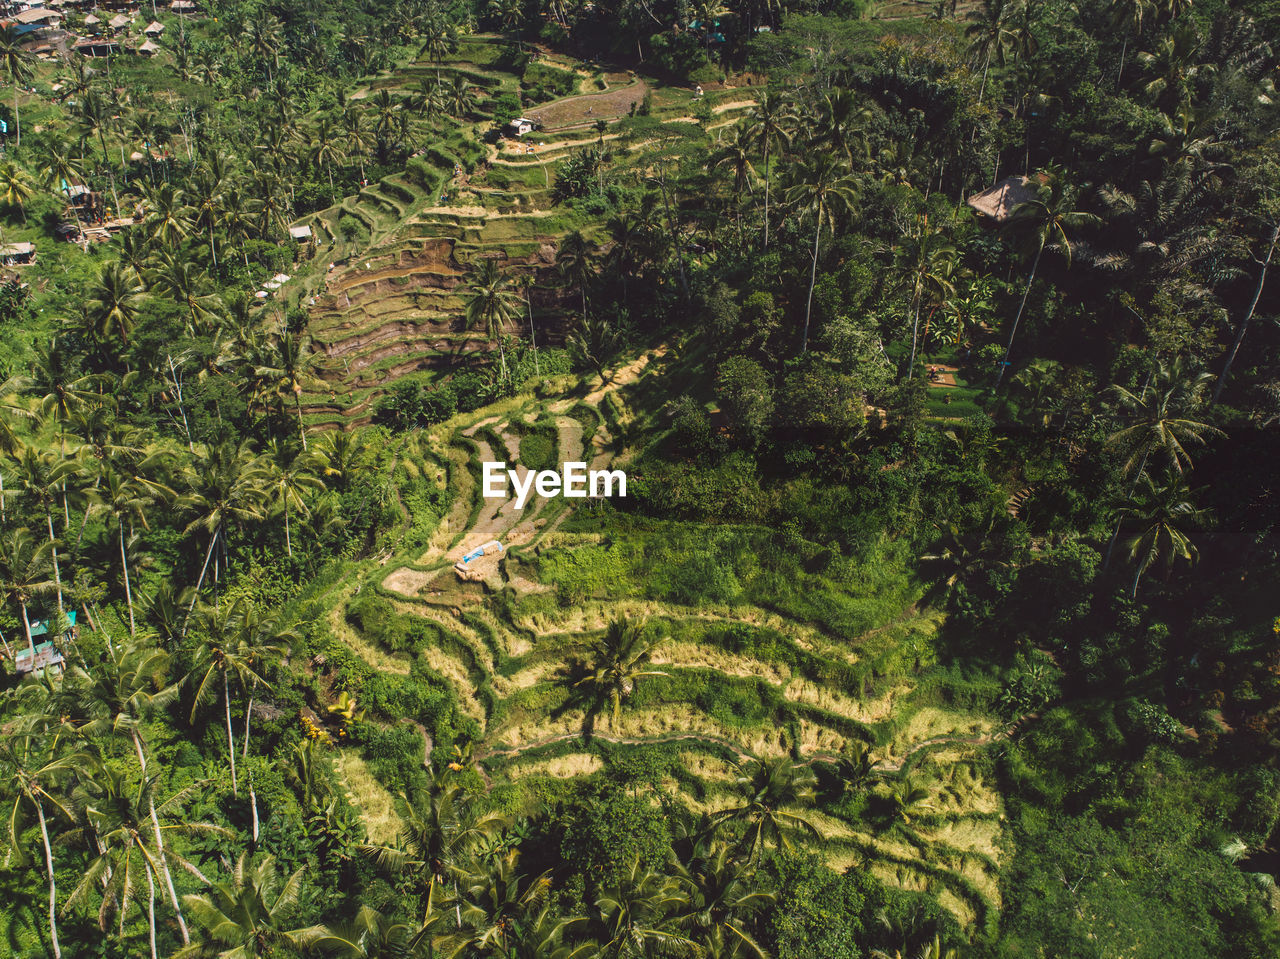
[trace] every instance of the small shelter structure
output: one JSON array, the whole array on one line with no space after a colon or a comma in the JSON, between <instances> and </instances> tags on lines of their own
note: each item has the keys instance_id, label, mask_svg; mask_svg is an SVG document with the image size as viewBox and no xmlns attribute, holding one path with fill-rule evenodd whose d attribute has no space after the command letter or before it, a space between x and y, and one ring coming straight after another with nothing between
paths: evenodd
<instances>
[{"instance_id":1,"label":"small shelter structure","mask_svg":"<svg viewBox=\"0 0 1280 959\"><path fill-rule=\"evenodd\" d=\"M31 648L14 650L13 659L16 672L20 675L43 672L47 668L59 673L63 670L65 661L62 653L49 638L50 632L49 622L45 621L36 621L30 624L30 634L34 647L34 656ZM72 642L77 630L75 609L66 612L68 627L63 636L64 642ZM38 638L44 638L43 642L35 643Z\"/></svg>"},{"instance_id":2,"label":"small shelter structure","mask_svg":"<svg viewBox=\"0 0 1280 959\"><path fill-rule=\"evenodd\" d=\"M196 4L190 0L171 0L170 9L176 13L194 13L196 10Z\"/></svg>"},{"instance_id":3,"label":"small shelter structure","mask_svg":"<svg viewBox=\"0 0 1280 959\"><path fill-rule=\"evenodd\" d=\"M118 35L127 31L132 22L130 17L124 13L120 13L111 18L108 25L113 35Z\"/></svg>"},{"instance_id":4,"label":"small shelter structure","mask_svg":"<svg viewBox=\"0 0 1280 959\"><path fill-rule=\"evenodd\" d=\"M42 7L21 10L12 18L13 23L21 27L58 27L63 19L63 14L56 10Z\"/></svg>"},{"instance_id":5,"label":"small shelter structure","mask_svg":"<svg viewBox=\"0 0 1280 959\"><path fill-rule=\"evenodd\" d=\"M310 241L313 237L313 232L311 226L305 225L294 226L289 228L289 235L294 240L300 242Z\"/></svg>"},{"instance_id":6,"label":"small shelter structure","mask_svg":"<svg viewBox=\"0 0 1280 959\"><path fill-rule=\"evenodd\" d=\"M152 21L143 31L145 35L153 39L157 39L165 32L165 26L157 21Z\"/></svg>"},{"instance_id":7,"label":"small shelter structure","mask_svg":"<svg viewBox=\"0 0 1280 959\"><path fill-rule=\"evenodd\" d=\"M510 137L519 137L534 130L536 125L535 121L525 117L518 117L508 122L504 128L504 134Z\"/></svg>"},{"instance_id":8,"label":"small shelter structure","mask_svg":"<svg viewBox=\"0 0 1280 959\"><path fill-rule=\"evenodd\" d=\"M137 47L137 53L143 56L152 57L161 51L161 47L152 40L148 39ZM139 158L142 158L140 154Z\"/></svg>"},{"instance_id":9,"label":"small shelter structure","mask_svg":"<svg viewBox=\"0 0 1280 959\"><path fill-rule=\"evenodd\" d=\"M106 57L118 53L120 49L120 44L114 40L106 39L89 39L77 43L74 48L77 52L84 56L95 57Z\"/></svg>"},{"instance_id":10,"label":"small shelter structure","mask_svg":"<svg viewBox=\"0 0 1280 959\"><path fill-rule=\"evenodd\" d=\"M36 251L33 243L27 242L16 242L0 246L0 264L8 267L28 265L36 261Z\"/></svg>"},{"instance_id":11,"label":"small shelter structure","mask_svg":"<svg viewBox=\"0 0 1280 959\"><path fill-rule=\"evenodd\" d=\"M985 191L970 196L966 203L979 214L999 224L1007 221L1017 206L1036 198L1038 182L1026 176L1011 176Z\"/></svg>"},{"instance_id":12,"label":"small shelter structure","mask_svg":"<svg viewBox=\"0 0 1280 959\"><path fill-rule=\"evenodd\" d=\"M98 33L102 20L91 12L85 19L84 22L85 27L95 34Z\"/></svg>"}]
</instances>

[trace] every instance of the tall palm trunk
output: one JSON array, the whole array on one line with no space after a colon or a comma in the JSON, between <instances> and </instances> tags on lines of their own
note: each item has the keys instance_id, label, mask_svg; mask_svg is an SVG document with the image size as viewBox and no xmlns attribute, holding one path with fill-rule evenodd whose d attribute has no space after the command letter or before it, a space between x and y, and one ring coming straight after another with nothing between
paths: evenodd
<instances>
[{"instance_id":1,"label":"tall palm trunk","mask_svg":"<svg viewBox=\"0 0 1280 959\"><path fill-rule=\"evenodd\" d=\"M190 942L189 930L185 922L167 861L161 830L153 796L148 795L149 811L160 866L163 872L169 899L174 909L184 945ZM132 738L139 761L144 781L146 774L146 758L141 739L135 727L132 731Z\"/></svg>"},{"instance_id":2,"label":"tall palm trunk","mask_svg":"<svg viewBox=\"0 0 1280 959\"><path fill-rule=\"evenodd\" d=\"M222 671L223 675L225 718L230 762L233 784L233 796L238 799L238 785L235 761L235 749L232 729L229 690L229 681L228 672L225 667Z\"/></svg>"},{"instance_id":3,"label":"tall palm trunk","mask_svg":"<svg viewBox=\"0 0 1280 959\"><path fill-rule=\"evenodd\" d=\"M153 873L144 860L144 870L147 876L148 894L148 922L149 942L151 959L158 959L156 944L155 905L155 886Z\"/></svg>"},{"instance_id":4,"label":"tall palm trunk","mask_svg":"<svg viewBox=\"0 0 1280 959\"><path fill-rule=\"evenodd\" d=\"M979 106L982 104L985 91L985 85L987 81L991 52L988 48L984 61L984 67L980 87L980 91L977 103Z\"/></svg>"},{"instance_id":5,"label":"tall palm trunk","mask_svg":"<svg viewBox=\"0 0 1280 959\"><path fill-rule=\"evenodd\" d=\"M216 273L218 266L213 227L213 225L211 221L208 228L209 234L209 244L212 258L212 262L215 273Z\"/></svg>"},{"instance_id":6,"label":"tall palm trunk","mask_svg":"<svg viewBox=\"0 0 1280 959\"><path fill-rule=\"evenodd\" d=\"M20 121L19 106L19 85L16 77L13 77L14 83L14 109L15 125L16 147L21 148L21 138L22 126Z\"/></svg>"},{"instance_id":7,"label":"tall palm trunk","mask_svg":"<svg viewBox=\"0 0 1280 959\"><path fill-rule=\"evenodd\" d=\"M254 842L258 842L259 834L259 818L252 773L248 763L248 758L250 735L251 712L253 707L253 693L251 690L245 712L245 723L243 743L243 764L247 771L252 813L252 837ZM253 687L256 689L256 680Z\"/></svg>"},{"instance_id":8,"label":"tall palm trunk","mask_svg":"<svg viewBox=\"0 0 1280 959\"><path fill-rule=\"evenodd\" d=\"M305 429L305 425L303 421L302 408L300 398L300 389L294 391L296 408L302 445L305 453L308 447Z\"/></svg>"},{"instance_id":9,"label":"tall palm trunk","mask_svg":"<svg viewBox=\"0 0 1280 959\"><path fill-rule=\"evenodd\" d=\"M129 617L131 638L135 635L135 621L130 579L125 540L123 521L122 517L119 521L119 544Z\"/></svg>"},{"instance_id":10,"label":"tall palm trunk","mask_svg":"<svg viewBox=\"0 0 1280 959\"><path fill-rule=\"evenodd\" d=\"M48 911L51 939L52 952L55 959L61 959L61 952L57 934L56 917L56 882L49 836L41 799L37 795L36 800L36 806L42 839L49 884L49 902Z\"/></svg>"},{"instance_id":11,"label":"tall palm trunk","mask_svg":"<svg viewBox=\"0 0 1280 959\"><path fill-rule=\"evenodd\" d=\"M768 138L766 135L764 145L765 190L764 219L764 240L763 249L767 251L769 243L769 211L770 189L770 167L769 144Z\"/></svg>"},{"instance_id":12,"label":"tall palm trunk","mask_svg":"<svg viewBox=\"0 0 1280 959\"><path fill-rule=\"evenodd\" d=\"M1012 327L1005 354L993 388L999 388L1008 367L1012 344L1031 289L1044 247L1042 242L1037 251L1021 302Z\"/></svg>"},{"instance_id":13,"label":"tall palm trunk","mask_svg":"<svg viewBox=\"0 0 1280 959\"><path fill-rule=\"evenodd\" d=\"M51 510L46 507L46 513L54 574L58 608L60 616L64 612L59 563L57 554L55 537Z\"/></svg>"},{"instance_id":14,"label":"tall palm trunk","mask_svg":"<svg viewBox=\"0 0 1280 959\"><path fill-rule=\"evenodd\" d=\"M802 339L802 354L807 353L807 344L810 325L811 311L813 295L816 282L816 267L818 259L819 245L823 210L820 203L817 212L814 244L812 253L811 274L806 303L805 318Z\"/></svg>"},{"instance_id":15,"label":"tall palm trunk","mask_svg":"<svg viewBox=\"0 0 1280 959\"><path fill-rule=\"evenodd\" d=\"M25 632L31 654L34 662L35 650L27 607L25 602L20 602L20 605Z\"/></svg>"},{"instance_id":16,"label":"tall palm trunk","mask_svg":"<svg viewBox=\"0 0 1280 959\"><path fill-rule=\"evenodd\" d=\"M194 609L201 588L220 533L220 529L214 532L211 538L201 570L195 588L195 593L189 606L183 629L183 635L185 636L187 625Z\"/></svg>"},{"instance_id":17,"label":"tall palm trunk","mask_svg":"<svg viewBox=\"0 0 1280 959\"><path fill-rule=\"evenodd\" d=\"M1239 327L1234 341L1216 385L1210 403L1216 405L1225 386L1229 372L1246 333L1260 298L1280 235L1280 221L1277 221L1270 238L1268 250L1251 303Z\"/></svg>"}]
</instances>

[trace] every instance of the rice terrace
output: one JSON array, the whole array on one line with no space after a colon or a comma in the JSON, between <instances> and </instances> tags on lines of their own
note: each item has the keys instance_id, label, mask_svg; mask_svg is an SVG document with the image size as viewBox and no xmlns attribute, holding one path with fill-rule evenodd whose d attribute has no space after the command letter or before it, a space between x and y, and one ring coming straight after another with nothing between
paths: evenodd
<instances>
[{"instance_id":1,"label":"rice terrace","mask_svg":"<svg viewBox=\"0 0 1280 959\"><path fill-rule=\"evenodd\" d=\"M1275 3L816 0L805 5L538 0L285 3L280 0L0 0L0 844L0 957L403 959L1265 959L1280 955L1280 536L1275 481L1280 420L1280 288L1272 275L1280 239L1280 6Z\"/></svg>"}]
</instances>

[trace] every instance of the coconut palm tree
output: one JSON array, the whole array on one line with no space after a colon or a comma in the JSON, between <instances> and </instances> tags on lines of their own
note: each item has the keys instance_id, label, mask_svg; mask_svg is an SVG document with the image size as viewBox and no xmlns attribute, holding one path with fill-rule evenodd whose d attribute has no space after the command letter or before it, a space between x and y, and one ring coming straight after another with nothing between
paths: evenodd
<instances>
[{"instance_id":1,"label":"coconut palm tree","mask_svg":"<svg viewBox=\"0 0 1280 959\"><path fill-rule=\"evenodd\" d=\"M52 546L25 527L6 530L0 537L0 591L8 601L15 603L19 608L29 649L33 658L35 653L28 607L33 600L54 590L54 582L48 578L51 568L49 558Z\"/></svg>"},{"instance_id":2,"label":"coconut palm tree","mask_svg":"<svg viewBox=\"0 0 1280 959\"><path fill-rule=\"evenodd\" d=\"M1203 445L1209 437L1225 435L1222 431L1189 415L1202 405L1213 376L1206 371L1190 371L1180 358L1168 363L1158 363L1142 388L1137 393L1119 385L1112 386L1112 391L1119 403L1124 418L1130 423L1107 438L1107 443L1125 454L1123 471L1127 476L1140 477L1153 457L1163 469L1179 474L1193 465L1187 446Z\"/></svg>"},{"instance_id":3,"label":"coconut palm tree","mask_svg":"<svg viewBox=\"0 0 1280 959\"><path fill-rule=\"evenodd\" d=\"M287 396L293 398L303 450L307 450L307 439L301 404L301 393L316 381L312 371L320 358L318 354L311 352L309 341L303 336L286 330L273 335L269 343L269 349L253 367L253 374L267 391L282 404Z\"/></svg>"},{"instance_id":4,"label":"coconut palm tree","mask_svg":"<svg viewBox=\"0 0 1280 959\"><path fill-rule=\"evenodd\" d=\"M767 843L771 843L779 850L791 849L791 835L800 834L810 838L820 838L817 829L800 814L788 810L812 805L816 798L814 774L809 767L796 765L786 758L756 760L739 767L733 786L741 803L722 810L712 817L712 827L718 829L732 823L745 828L741 845L755 861Z\"/></svg>"},{"instance_id":5,"label":"coconut palm tree","mask_svg":"<svg viewBox=\"0 0 1280 959\"><path fill-rule=\"evenodd\" d=\"M183 901L195 921L203 931L198 940L175 954L175 959L191 959L212 955L238 959L262 959L298 949L307 933L305 929L284 929L285 920L298 901L304 868L300 868L281 882L273 857L267 854L254 862L246 850L238 856L230 879L212 884L205 894L184 896Z\"/></svg>"},{"instance_id":6,"label":"coconut palm tree","mask_svg":"<svg viewBox=\"0 0 1280 959\"><path fill-rule=\"evenodd\" d=\"M305 931L300 938L309 953L338 956L344 959L399 959L412 954L410 944L414 931L410 924L396 920L367 905L361 905L353 919L347 922L320 926Z\"/></svg>"},{"instance_id":7,"label":"coconut palm tree","mask_svg":"<svg viewBox=\"0 0 1280 959\"><path fill-rule=\"evenodd\" d=\"M63 612L62 584L57 549L57 538L54 531L53 510L59 499L59 490L65 488L67 478L76 472L77 466L74 460L59 459L56 454L42 452L31 446L26 446L18 459L19 476L25 496L45 514L56 596L59 614Z\"/></svg>"},{"instance_id":8,"label":"coconut palm tree","mask_svg":"<svg viewBox=\"0 0 1280 959\"><path fill-rule=\"evenodd\" d=\"M402 824L394 846L367 844L360 849L380 868L393 876L412 880L427 905L438 900L437 887L451 890L454 927L461 930L462 920L459 883L466 873L466 867L481 844L499 832L508 821L504 815L495 811L481 812L448 770L438 772L428 788L414 787L399 796L395 803Z\"/></svg>"},{"instance_id":9,"label":"coconut palm tree","mask_svg":"<svg viewBox=\"0 0 1280 959\"><path fill-rule=\"evenodd\" d=\"M918 815L920 811L929 809L930 792L917 785L909 778L903 778L883 785L879 794L885 802L890 814L891 822L908 825L914 816Z\"/></svg>"},{"instance_id":10,"label":"coconut palm tree","mask_svg":"<svg viewBox=\"0 0 1280 959\"><path fill-rule=\"evenodd\" d=\"M168 682L171 657L163 650L132 641L109 650L107 656L90 673L77 666L71 667L64 676L65 701L74 709L73 718L84 717L84 722L77 727L81 735L92 736L114 735L127 737L133 745L144 783L147 779L148 751L140 730L145 718L174 701L180 689L178 684ZM156 860L184 942L189 943L189 933L175 889L164 844L162 828L153 790L146 790L146 797Z\"/></svg>"},{"instance_id":11,"label":"coconut palm tree","mask_svg":"<svg viewBox=\"0 0 1280 959\"><path fill-rule=\"evenodd\" d=\"M149 271L146 275L152 293L166 295L187 309L189 335L196 337L205 333L211 320L217 313L221 304L213 292L209 276L186 257L173 251L165 250L159 255L157 267Z\"/></svg>"},{"instance_id":12,"label":"coconut palm tree","mask_svg":"<svg viewBox=\"0 0 1280 959\"><path fill-rule=\"evenodd\" d=\"M117 334L124 343L128 343L128 337L133 328L141 302L142 284L134 271L117 260L103 264L96 279L87 292L86 305L87 315L93 325L89 333L100 342L105 343Z\"/></svg>"},{"instance_id":13,"label":"coconut palm tree","mask_svg":"<svg viewBox=\"0 0 1280 959\"><path fill-rule=\"evenodd\" d=\"M596 924L600 930L599 938L602 944L599 955L613 959L637 959L657 955L699 955L699 946L676 922L676 917L688 907L689 896L673 878L642 867L638 858L632 865L630 873L613 888L603 891L595 900Z\"/></svg>"},{"instance_id":14,"label":"coconut palm tree","mask_svg":"<svg viewBox=\"0 0 1280 959\"><path fill-rule=\"evenodd\" d=\"M266 451L266 474L263 480L273 503L284 515L287 555L292 559L290 514L295 511L305 518L311 514L304 495L309 491L322 491L325 487L324 481L315 473L316 458L297 454L295 450L277 440L271 440Z\"/></svg>"},{"instance_id":15,"label":"coconut palm tree","mask_svg":"<svg viewBox=\"0 0 1280 959\"><path fill-rule=\"evenodd\" d=\"M143 225L151 236L161 245L173 247L190 235L194 227L191 207L187 204L185 191L171 183L167 182L144 192L142 204L144 210Z\"/></svg>"},{"instance_id":16,"label":"coconut palm tree","mask_svg":"<svg viewBox=\"0 0 1280 959\"><path fill-rule=\"evenodd\" d=\"M913 373L919 342L919 322L921 312L927 300L947 301L955 289L951 279L959 260L959 253L942 231L928 231L925 224L920 223L915 230L905 236L897 249L896 265L910 292L909 309L912 327L911 349L907 369L908 377Z\"/></svg>"},{"instance_id":17,"label":"coconut palm tree","mask_svg":"<svg viewBox=\"0 0 1280 959\"><path fill-rule=\"evenodd\" d=\"M588 316L587 287L595 274L594 250L589 240L580 231L576 230L564 238L556 254L555 267L567 286L576 287L580 295L583 317Z\"/></svg>"},{"instance_id":18,"label":"coconut palm tree","mask_svg":"<svg viewBox=\"0 0 1280 959\"><path fill-rule=\"evenodd\" d=\"M265 482L265 464L246 442L235 444L225 443L199 450L184 477L188 490L179 499L179 505L196 515L185 528L188 533L202 528L208 535L209 540L203 565L195 586L196 595L190 604L193 609L215 550L221 542L225 553L225 543L230 526L238 522L261 519L266 499ZM215 583L218 577L215 568Z\"/></svg>"},{"instance_id":19,"label":"coconut palm tree","mask_svg":"<svg viewBox=\"0 0 1280 959\"><path fill-rule=\"evenodd\" d=\"M78 770L79 783L72 793L81 826L68 832L67 840L81 839L98 853L89 863L63 910L77 907L96 890L100 892L99 927L106 932L108 917L114 912L118 918L117 934L123 939L125 921L144 890L151 959L157 959L156 932L156 883L166 881L168 871L160 834L230 837L230 830L207 822L188 822L182 814L182 808L201 784L192 784L157 803L155 795L157 777L144 776L136 783L129 781L127 773L94 756ZM202 875L198 867L173 851L172 844L167 855L196 875Z\"/></svg>"},{"instance_id":20,"label":"coconut palm tree","mask_svg":"<svg viewBox=\"0 0 1280 959\"><path fill-rule=\"evenodd\" d=\"M1190 531L1205 521L1207 512L1194 506L1191 493L1181 475L1171 472L1158 481L1146 472L1139 477L1136 487L1119 509L1120 523L1129 525L1132 531L1123 544L1136 567L1130 595L1135 599L1140 578L1153 566L1162 566L1167 577L1178 558L1194 564L1199 554L1190 537Z\"/></svg>"},{"instance_id":21,"label":"coconut palm tree","mask_svg":"<svg viewBox=\"0 0 1280 959\"><path fill-rule=\"evenodd\" d=\"M186 681L195 687L189 721L194 722L197 709L211 697L214 684L219 679L222 691L234 796L239 796L235 760L235 747L231 718L231 686L233 677L248 697L245 716L244 749L247 756L253 693L259 685L270 688L265 676L271 665L285 655L296 634L273 618L264 618L253 603L241 596L231 602L201 609L197 624L203 640Z\"/></svg>"},{"instance_id":22,"label":"coconut palm tree","mask_svg":"<svg viewBox=\"0 0 1280 959\"><path fill-rule=\"evenodd\" d=\"M86 758L82 753L57 753L57 739L30 734L12 733L0 738L0 792L6 803L7 840L13 852L22 858L27 856L21 840L27 810L34 810L39 826L48 886L48 918L50 934L50 951L54 959L62 959L57 927L57 888L47 812L71 822L74 818L68 804L58 793L58 786L69 777Z\"/></svg>"},{"instance_id":23,"label":"coconut palm tree","mask_svg":"<svg viewBox=\"0 0 1280 959\"><path fill-rule=\"evenodd\" d=\"M711 955L753 957L757 959L768 959L769 952L750 934L747 921L758 912L769 909L776 901L776 895L755 885L755 870L748 864L734 858L728 845L718 844L677 872L676 879L688 895L688 902L681 911L679 922L682 928Z\"/></svg>"},{"instance_id":24,"label":"coconut palm tree","mask_svg":"<svg viewBox=\"0 0 1280 959\"><path fill-rule=\"evenodd\" d=\"M990 64L993 58L1002 67L1015 41L1013 22L1016 0L984 0L983 4L969 15L970 24L964 32L970 40L969 53L974 64L982 62L982 76L978 100L979 106L983 101Z\"/></svg>"},{"instance_id":25,"label":"coconut palm tree","mask_svg":"<svg viewBox=\"0 0 1280 959\"><path fill-rule=\"evenodd\" d=\"M346 155L333 124L327 116L319 120L311 138L312 156L315 163L324 169L329 181L331 198L336 194L332 170L335 163L340 164Z\"/></svg>"},{"instance_id":26,"label":"coconut palm tree","mask_svg":"<svg viewBox=\"0 0 1280 959\"><path fill-rule=\"evenodd\" d=\"M418 53L419 58L425 56L435 64L437 84L440 80L440 71L443 60L458 47L457 31L441 9L433 1L425 14L420 30L422 41Z\"/></svg>"},{"instance_id":27,"label":"coconut palm tree","mask_svg":"<svg viewBox=\"0 0 1280 959\"><path fill-rule=\"evenodd\" d=\"M1074 197L1061 170L1051 169L1042 174L1034 198L1019 204L1013 209L1010 219L1010 227L1024 234L1035 252L1025 290L1011 328L1007 347L995 383L995 388L999 387L1008 368L1012 346L1043 253L1047 249L1059 252L1070 267L1072 250L1070 233L1085 226L1099 223L1099 218L1093 214L1071 209Z\"/></svg>"},{"instance_id":28,"label":"coconut palm tree","mask_svg":"<svg viewBox=\"0 0 1280 959\"><path fill-rule=\"evenodd\" d=\"M16 206L26 224L25 202L32 196L34 185L31 176L22 168L11 161L0 162L0 198L7 206Z\"/></svg>"},{"instance_id":29,"label":"coconut palm tree","mask_svg":"<svg viewBox=\"0 0 1280 959\"><path fill-rule=\"evenodd\" d=\"M538 918L552 888L549 871L529 880L517 871L519 851L512 848L467 880L459 891L461 926L449 939L455 954L466 953L510 957L525 926Z\"/></svg>"},{"instance_id":30,"label":"coconut palm tree","mask_svg":"<svg viewBox=\"0 0 1280 959\"><path fill-rule=\"evenodd\" d=\"M26 48L26 38L19 35L15 24L5 24L0 27L0 71L13 88L14 98L14 130L16 146L20 148L22 131L19 109L19 92L22 85L31 79L35 58Z\"/></svg>"},{"instance_id":31,"label":"coconut palm tree","mask_svg":"<svg viewBox=\"0 0 1280 959\"><path fill-rule=\"evenodd\" d=\"M770 172L771 153L774 148L786 148L791 143L791 130L794 117L787 100L780 94L774 91L765 91L750 115L748 120L762 149L764 172L764 236L763 249L768 250L770 217L769 213L771 181Z\"/></svg>"},{"instance_id":32,"label":"coconut palm tree","mask_svg":"<svg viewBox=\"0 0 1280 959\"><path fill-rule=\"evenodd\" d=\"M1156 14L1158 5L1152 0L1112 0L1111 9L1111 22L1113 27L1123 32L1122 47L1116 77L1116 88L1118 91L1123 73L1127 49L1130 38L1140 39L1145 21Z\"/></svg>"},{"instance_id":33,"label":"coconut palm tree","mask_svg":"<svg viewBox=\"0 0 1280 959\"><path fill-rule=\"evenodd\" d=\"M145 478L138 472L126 472L107 466L101 473L91 510L109 518L116 527L123 580L125 588L131 637L135 634L134 606L127 549L127 542L134 538L135 524L149 530L148 516L152 506L172 500L176 495L172 489ZM126 536L126 526L130 532Z\"/></svg>"},{"instance_id":34,"label":"coconut palm tree","mask_svg":"<svg viewBox=\"0 0 1280 959\"><path fill-rule=\"evenodd\" d=\"M812 305L822 228L829 224L834 233L834 218L838 212L851 210L858 192L856 179L847 173L843 165L826 153L820 153L811 160L798 164L793 185L786 192L787 203L802 217L812 217L814 224L814 239L811 257L811 272L806 302L801 354L807 352Z\"/></svg>"},{"instance_id":35,"label":"coconut palm tree","mask_svg":"<svg viewBox=\"0 0 1280 959\"><path fill-rule=\"evenodd\" d=\"M633 692L637 681L641 678L668 674L649 668L654 653L664 640L646 628L644 623L624 616L611 621L601 636L588 643L589 660L583 663L571 664L569 676L572 688L580 690L587 698L586 726L590 727L596 714L607 704L610 709L612 727L615 733L619 731L622 701Z\"/></svg>"},{"instance_id":36,"label":"coconut palm tree","mask_svg":"<svg viewBox=\"0 0 1280 959\"><path fill-rule=\"evenodd\" d=\"M470 285L470 293L466 302L465 313L468 326L485 330L486 338L498 341L503 380L509 379L505 359L504 330L512 320L518 320L523 309L524 303L511 278L503 273L495 259L487 258L480 261L475 276Z\"/></svg>"}]
</instances>

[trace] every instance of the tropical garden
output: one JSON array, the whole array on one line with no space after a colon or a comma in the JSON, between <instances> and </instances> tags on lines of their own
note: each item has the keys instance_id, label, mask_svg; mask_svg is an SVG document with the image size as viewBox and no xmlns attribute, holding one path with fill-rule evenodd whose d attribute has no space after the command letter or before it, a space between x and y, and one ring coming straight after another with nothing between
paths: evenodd
<instances>
[{"instance_id":1,"label":"tropical garden","mask_svg":"<svg viewBox=\"0 0 1280 959\"><path fill-rule=\"evenodd\" d=\"M1280 655L1278 651L1280 316L1280 8L1270 0L695 3L554 0L305 4L208 0L194 14L145 9L111 57L35 56L26 34L1 26L0 289L0 953L21 957L778 957L1272 957L1280 947ZM532 498L522 511L480 495L483 461L536 471L574 460L627 472L626 498ZM149 11L165 26L156 57L131 53ZM504 547L461 578L454 564L491 539Z\"/></svg>"}]
</instances>

